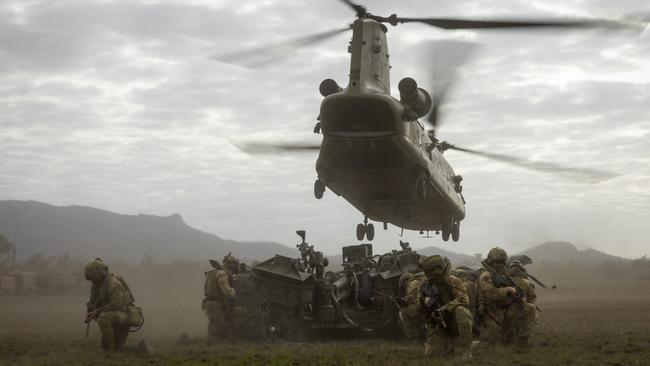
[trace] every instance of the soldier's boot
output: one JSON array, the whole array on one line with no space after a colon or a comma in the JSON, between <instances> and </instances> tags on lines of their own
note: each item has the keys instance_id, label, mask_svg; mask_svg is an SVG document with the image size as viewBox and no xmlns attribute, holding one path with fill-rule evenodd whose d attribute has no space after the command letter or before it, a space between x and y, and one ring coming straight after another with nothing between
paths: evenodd
<instances>
[{"instance_id":1,"label":"soldier's boot","mask_svg":"<svg viewBox=\"0 0 650 366\"><path fill-rule=\"evenodd\" d=\"M141 340L137 345L135 349L135 351L139 354L147 356L152 356L154 353L153 348L146 343L145 340Z\"/></svg>"},{"instance_id":2,"label":"soldier's boot","mask_svg":"<svg viewBox=\"0 0 650 366\"><path fill-rule=\"evenodd\" d=\"M129 332L128 333L128 328L123 328L125 329L115 329L114 332L114 348L117 350L121 348L126 342Z\"/></svg>"}]
</instances>

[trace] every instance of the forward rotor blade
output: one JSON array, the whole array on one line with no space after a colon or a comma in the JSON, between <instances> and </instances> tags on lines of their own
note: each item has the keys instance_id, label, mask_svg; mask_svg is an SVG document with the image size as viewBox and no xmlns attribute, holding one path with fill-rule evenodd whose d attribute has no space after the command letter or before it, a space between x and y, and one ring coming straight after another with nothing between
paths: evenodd
<instances>
[{"instance_id":1,"label":"forward rotor blade","mask_svg":"<svg viewBox=\"0 0 650 366\"><path fill-rule=\"evenodd\" d=\"M346 31L352 29L349 27L326 31L267 46L260 47L238 52L211 56L210 58L214 60L249 67L261 66L291 55L294 50L324 41Z\"/></svg>"},{"instance_id":2,"label":"forward rotor blade","mask_svg":"<svg viewBox=\"0 0 650 366\"><path fill-rule=\"evenodd\" d=\"M256 155L265 154L276 154L300 152L309 152L318 151L320 148L320 144L309 144L279 143L275 144L271 143L236 143L231 141L232 144L245 153Z\"/></svg>"},{"instance_id":3,"label":"forward rotor blade","mask_svg":"<svg viewBox=\"0 0 650 366\"><path fill-rule=\"evenodd\" d=\"M356 4L349 0L340 0L344 3L353 9L356 13L359 18L363 17L367 15L367 11L365 7L361 5Z\"/></svg>"},{"instance_id":4,"label":"forward rotor blade","mask_svg":"<svg viewBox=\"0 0 650 366\"><path fill-rule=\"evenodd\" d=\"M637 28L643 27L643 22L623 20L625 21L594 19L577 19L555 20L526 20L522 19L502 20L477 20L450 18L395 18L391 20L397 23L404 23L417 22L444 29L504 29L527 28L595 28L614 29Z\"/></svg>"},{"instance_id":5,"label":"forward rotor blade","mask_svg":"<svg viewBox=\"0 0 650 366\"><path fill-rule=\"evenodd\" d=\"M590 183L596 183L618 177L619 175L608 172L593 169L570 167L554 163L533 161L508 155L484 152L465 148L443 143L446 148L469 153L490 159L507 163L532 170L560 175L578 181Z\"/></svg>"}]
</instances>

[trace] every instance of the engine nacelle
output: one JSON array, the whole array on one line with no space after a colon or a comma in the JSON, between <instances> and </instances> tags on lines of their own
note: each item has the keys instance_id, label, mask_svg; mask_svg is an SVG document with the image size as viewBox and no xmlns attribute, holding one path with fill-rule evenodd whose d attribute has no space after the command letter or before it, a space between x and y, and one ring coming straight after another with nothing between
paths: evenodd
<instances>
[{"instance_id":1,"label":"engine nacelle","mask_svg":"<svg viewBox=\"0 0 650 366\"><path fill-rule=\"evenodd\" d=\"M343 91L342 90L342 88L337 84L335 80L331 79L326 79L321 82L321 83L319 87L320 92L323 97L327 97L329 95Z\"/></svg>"},{"instance_id":2,"label":"engine nacelle","mask_svg":"<svg viewBox=\"0 0 650 366\"><path fill-rule=\"evenodd\" d=\"M432 100L430 94L425 90L418 87L416 81L413 79L408 77L403 79L399 82L398 87L400 94L400 102L405 108L407 113L406 114L407 119L412 120L423 117L428 113L432 106Z\"/></svg>"}]
</instances>

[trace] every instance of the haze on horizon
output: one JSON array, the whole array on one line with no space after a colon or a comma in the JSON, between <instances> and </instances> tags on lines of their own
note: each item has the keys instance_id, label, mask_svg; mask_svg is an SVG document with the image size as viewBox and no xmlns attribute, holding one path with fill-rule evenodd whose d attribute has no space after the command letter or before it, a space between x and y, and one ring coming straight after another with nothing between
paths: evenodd
<instances>
[{"instance_id":1,"label":"haze on horizon","mask_svg":"<svg viewBox=\"0 0 650 366\"><path fill-rule=\"evenodd\" d=\"M285 61L255 70L212 61L209 56L343 26L353 20L353 13L337 0L296 1L64 1L5 1L0 6L0 199L36 200L56 205L83 205L129 214L142 213L166 216L179 212L188 225L234 240L269 240L287 244L296 242L295 229L307 229L308 239L329 253L338 253L340 245L356 243L354 228L363 217L345 201L328 191L320 202L312 197L315 155L250 157L227 142L233 138L317 142L319 137L311 133L321 98L317 86L326 77L347 85L349 33L297 52ZM443 32L418 24L388 28L394 94L398 80L410 75L427 87L421 65L422 45L436 39L482 42L483 47L460 71L459 80L445 108L439 137L458 145L541 160L611 171L621 176L598 184L584 184L448 151L445 156L464 179L464 194L468 202L459 243L444 243L438 236L422 240L417 232L378 231L374 242L377 251L397 248L399 239L410 241L413 247L437 246L463 253L485 252L496 243L513 252L545 241L564 240L625 257L637 257L650 253L650 108L650 34L587 32ZM576 16L613 17L650 12L649 4L640 0L613 2L601 0L539 1L535 0L454 2L405 1L368 0L363 3L372 13L408 16Z\"/></svg>"}]
</instances>

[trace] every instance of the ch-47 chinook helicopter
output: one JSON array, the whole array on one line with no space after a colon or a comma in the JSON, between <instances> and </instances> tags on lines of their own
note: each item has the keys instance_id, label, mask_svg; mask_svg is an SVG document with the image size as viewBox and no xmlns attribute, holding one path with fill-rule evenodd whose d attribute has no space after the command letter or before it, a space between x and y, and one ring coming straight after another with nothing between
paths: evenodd
<instances>
[{"instance_id":1,"label":"ch-47 chinook helicopter","mask_svg":"<svg viewBox=\"0 0 650 366\"><path fill-rule=\"evenodd\" d=\"M333 79L325 79L318 88L324 98L321 103L319 119L313 131L322 134L322 141L319 145L259 143L237 144L244 151L254 153L309 150L319 151L316 167L318 177L314 185L314 196L320 200L327 189L344 198L364 215L363 223L357 224L356 235L358 240L373 240L375 231L371 220L383 223L386 230L388 222L403 229L441 233L444 241L460 239L460 222L465 218L465 200L462 194L461 176L456 174L442 154L447 150L462 151L541 171L568 174L598 181L614 177L609 173L588 169L566 167L550 163L534 162L514 157L463 148L438 140L435 135L438 119L438 111L446 90L434 90L433 97L411 78L404 78L398 83L399 99L391 96L389 75L390 67L386 35L388 30L387 25L416 22L444 29L529 28L602 28L613 29L639 26L638 23L588 19L566 20L467 20L443 18L402 18L395 15L384 17L369 13L366 8L347 0L341 0L356 11L356 18L350 27L316 34L274 46L214 57L220 61L244 64L261 63L279 56L290 49L321 41L347 30L352 30L352 39L349 44L350 62L349 81L347 87L340 87ZM430 128L426 129L420 118L429 123Z\"/></svg>"}]
</instances>

